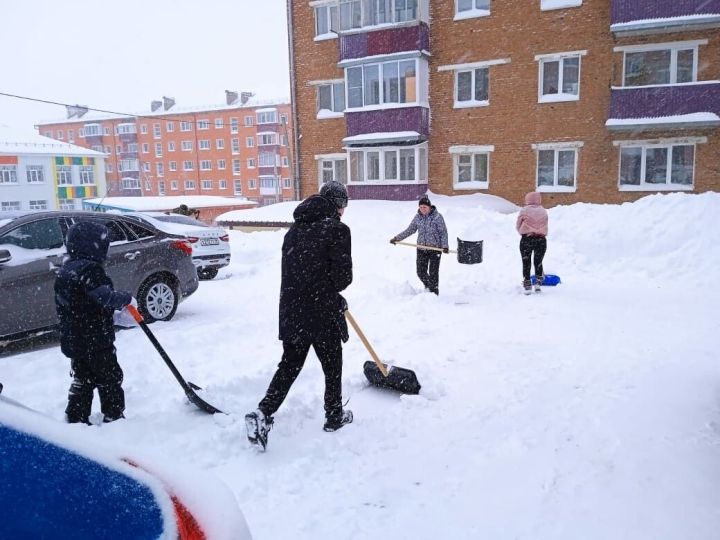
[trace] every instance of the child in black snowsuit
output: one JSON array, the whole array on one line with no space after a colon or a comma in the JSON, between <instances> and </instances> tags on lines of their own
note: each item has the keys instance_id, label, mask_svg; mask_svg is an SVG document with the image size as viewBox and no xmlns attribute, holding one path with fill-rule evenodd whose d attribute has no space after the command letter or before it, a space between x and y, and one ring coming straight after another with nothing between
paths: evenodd
<instances>
[{"instance_id":1,"label":"child in black snowsuit","mask_svg":"<svg viewBox=\"0 0 720 540\"><path fill-rule=\"evenodd\" d=\"M124 291L115 291L111 280L107 275L103 266L109 247L109 234L107 228L99 222L84 221L75 224L68 230L66 245L69 256L58 273L55 283L55 299L61 337L61 349L64 355L70 358L73 381L69 390L68 404L65 412L69 423L89 423L94 389L98 389L104 421L109 422L122 418L125 406L122 386L123 374L116 357L113 312L121 309L131 303L133 295Z\"/></svg>"}]
</instances>

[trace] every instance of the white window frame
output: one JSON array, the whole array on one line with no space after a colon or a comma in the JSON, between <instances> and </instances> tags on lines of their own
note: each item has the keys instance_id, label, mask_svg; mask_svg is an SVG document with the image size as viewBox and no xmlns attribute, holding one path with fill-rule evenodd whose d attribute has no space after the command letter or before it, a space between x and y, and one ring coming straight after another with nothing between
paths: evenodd
<instances>
[{"instance_id":1,"label":"white window frame","mask_svg":"<svg viewBox=\"0 0 720 540\"><path fill-rule=\"evenodd\" d=\"M278 124L278 114L277 110L259 110L261 111L256 111L257 125L272 124Z\"/></svg>"},{"instance_id":2,"label":"white window frame","mask_svg":"<svg viewBox=\"0 0 720 540\"><path fill-rule=\"evenodd\" d=\"M455 71L454 82L454 109L462 108L481 107L489 105L489 68L485 66L469 69L459 69ZM477 70L485 70L487 73L488 86L487 91L488 97L484 100L475 100L477 81ZM461 101L458 99L459 95L459 78L462 73L471 73L471 99Z\"/></svg>"},{"instance_id":3,"label":"white window frame","mask_svg":"<svg viewBox=\"0 0 720 540\"><path fill-rule=\"evenodd\" d=\"M234 195L239 196L243 195L242 194L242 181L237 179L233 181L233 191Z\"/></svg>"},{"instance_id":4,"label":"white window frame","mask_svg":"<svg viewBox=\"0 0 720 540\"><path fill-rule=\"evenodd\" d=\"M345 67L345 111L350 112L393 109L420 106L428 106L427 100L428 92L429 70L427 58L415 56L407 57L404 53L399 56L393 55L389 56L378 62L354 63ZM403 62L406 61L415 61L415 101L398 103L394 102L385 102L384 89L383 64L394 62ZM379 80L379 103L366 105L365 86L365 69L377 65ZM363 105L354 107L350 105L349 71L358 67L361 71Z\"/></svg>"},{"instance_id":5,"label":"white window frame","mask_svg":"<svg viewBox=\"0 0 720 540\"><path fill-rule=\"evenodd\" d=\"M195 190L196 188L195 181L193 180L185 180L184 184L185 188L185 190Z\"/></svg>"},{"instance_id":6,"label":"white window frame","mask_svg":"<svg viewBox=\"0 0 720 540\"><path fill-rule=\"evenodd\" d=\"M44 167L41 165L28 165L26 168L26 178L28 184L40 184L45 183Z\"/></svg>"},{"instance_id":7,"label":"white window frame","mask_svg":"<svg viewBox=\"0 0 720 540\"><path fill-rule=\"evenodd\" d=\"M149 154L150 150L149 143L143 143L142 146L142 153L145 154Z\"/></svg>"},{"instance_id":8,"label":"white window frame","mask_svg":"<svg viewBox=\"0 0 720 540\"><path fill-rule=\"evenodd\" d=\"M184 151L192 151L193 149L193 141L191 140L185 140L181 142L181 150Z\"/></svg>"},{"instance_id":9,"label":"white window frame","mask_svg":"<svg viewBox=\"0 0 720 540\"><path fill-rule=\"evenodd\" d=\"M335 79L323 81L314 81L309 84L315 86L316 94L316 119L340 118L343 117L346 106L345 100L346 96L344 79ZM320 93L322 88L329 88L330 92L331 108L329 109L320 107ZM338 92L341 92L342 98L342 110L336 110L336 103Z\"/></svg>"},{"instance_id":10,"label":"white window frame","mask_svg":"<svg viewBox=\"0 0 720 540\"><path fill-rule=\"evenodd\" d=\"M216 139L216 149L219 150L224 150L225 148L225 140L221 138L220 139Z\"/></svg>"},{"instance_id":11,"label":"white window frame","mask_svg":"<svg viewBox=\"0 0 720 540\"><path fill-rule=\"evenodd\" d=\"M248 188L251 189L256 189L257 187L256 183L256 179L252 178L248 180Z\"/></svg>"},{"instance_id":12,"label":"white window frame","mask_svg":"<svg viewBox=\"0 0 720 540\"><path fill-rule=\"evenodd\" d=\"M232 162L232 172L233 176L237 176L241 175L241 160L239 159L233 159Z\"/></svg>"},{"instance_id":13,"label":"white window frame","mask_svg":"<svg viewBox=\"0 0 720 540\"><path fill-rule=\"evenodd\" d=\"M255 120L254 116L245 116L244 119L244 125L247 127L251 127L254 125L255 121Z\"/></svg>"},{"instance_id":14,"label":"white window frame","mask_svg":"<svg viewBox=\"0 0 720 540\"><path fill-rule=\"evenodd\" d=\"M183 132L188 132L192 131L192 123L188 121L180 121L180 131Z\"/></svg>"},{"instance_id":15,"label":"white window frame","mask_svg":"<svg viewBox=\"0 0 720 540\"><path fill-rule=\"evenodd\" d=\"M170 133L173 132L174 132L174 122L171 121L167 121L166 124L166 132Z\"/></svg>"},{"instance_id":16,"label":"white window frame","mask_svg":"<svg viewBox=\"0 0 720 540\"><path fill-rule=\"evenodd\" d=\"M202 120L197 120L197 129L200 130L206 130L210 129L210 121L207 119L200 119Z\"/></svg>"},{"instance_id":17,"label":"white window frame","mask_svg":"<svg viewBox=\"0 0 720 540\"><path fill-rule=\"evenodd\" d=\"M163 149L162 144L161 142L157 142L156 144L155 142L155 157L159 157L158 158L163 156Z\"/></svg>"},{"instance_id":18,"label":"white window frame","mask_svg":"<svg viewBox=\"0 0 720 540\"><path fill-rule=\"evenodd\" d=\"M254 137L247 137L246 140L246 146L247 148L251 148L255 146L254 143Z\"/></svg>"},{"instance_id":19,"label":"white window frame","mask_svg":"<svg viewBox=\"0 0 720 540\"><path fill-rule=\"evenodd\" d=\"M273 146L278 144L278 140L277 133L273 132L259 132L257 135L258 142L258 146Z\"/></svg>"},{"instance_id":20,"label":"white window frame","mask_svg":"<svg viewBox=\"0 0 720 540\"><path fill-rule=\"evenodd\" d=\"M21 201L2 201L0 204L0 211L4 212L19 211L21 210Z\"/></svg>"},{"instance_id":21,"label":"white window frame","mask_svg":"<svg viewBox=\"0 0 720 540\"><path fill-rule=\"evenodd\" d=\"M47 200L30 200L28 206L29 210L47 210L48 206L47 204Z\"/></svg>"},{"instance_id":22,"label":"white window frame","mask_svg":"<svg viewBox=\"0 0 720 540\"><path fill-rule=\"evenodd\" d=\"M173 172L177 170L177 162L175 161L169 161L168 163L169 167L169 171L173 171Z\"/></svg>"},{"instance_id":23,"label":"white window frame","mask_svg":"<svg viewBox=\"0 0 720 540\"><path fill-rule=\"evenodd\" d=\"M174 191L178 190L178 181L176 180L172 180L171 183L171 190Z\"/></svg>"},{"instance_id":24,"label":"white window frame","mask_svg":"<svg viewBox=\"0 0 720 540\"><path fill-rule=\"evenodd\" d=\"M456 190L485 190L489 189L490 176L491 170L491 154L495 149L494 145L455 145L450 147L448 152L452 154L453 178L453 188ZM485 156L487 161L486 172L486 178L483 182L474 180L476 163L475 158L478 154ZM471 176L471 180L461 182L459 169L461 156L470 156Z\"/></svg>"},{"instance_id":25,"label":"white window frame","mask_svg":"<svg viewBox=\"0 0 720 540\"><path fill-rule=\"evenodd\" d=\"M551 143L542 143L530 145L535 150L536 158L536 165L535 169L536 175L535 181L536 191L543 192L573 193L577 191L578 177L579 149L583 147L584 143L580 141L573 142ZM560 151L575 151L574 159L573 186L558 186L559 156ZM539 179L539 161L540 151L554 151L554 163L553 184L549 186L545 185L542 186L538 185Z\"/></svg>"},{"instance_id":26,"label":"white window frame","mask_svg":"<svg viewBox=\"0 0 720 540\"><path fill-rule=\"evenodd\" d=\"M168 152L174 152L175 150L175 142L173 141L169 141L168 144Z\"/></svg>"},{"instance_id":27,"label":"white window frame","mask_svg":"<svg viewBox=\"0 0 720 540\"><path fill-rule=\"evenodd\" d=\"M159 182L158 180L158 195L160 196L164 196L166 192L166 186L165 181L160 180Z\"/></svg>"},{"instance_id":28,"label":"white window frame","mask_svg":"<svg viewBox=\"0 0 720 540\"><path fill-rule=\"evenodd\" d=\"M236 155L240 154L240 139L238 138L232 138L231 141L231 154Z\"/></svg>"},{"instance_id":29,"label":"white window frame","mask_svg":"<svg viewBox=\"0 0 720 540\"><path fill-rule=\"evenodd\" d=\"M317 163L318 175L318 189L325 183L324 177L324 173L328 171L333 176L326 181L337 181L344 184L347 184L349 177L349 163L348 154L344 153L335 153L333 154L326 154L316 155L315 159ZM338 174L337 163L341 162L345 164L345 179L340 178ZM325 166L329 164L329 168Z\"/></svg>"},{"instance_id":30,"label":"white window frame","mask_svg":"<svg viewBox=\"0 0 720 540\"><path fill-rule=\"evenodd\" d=\"M56 180L58 186L63 185L73 185L72 170L72 166L63 165L61 166L57 166L56 173ZM0 171L2 168L0 165Z\"/></svg>"},{"instance_id":31,"label":"white window frame","mask_svg":"<svg viewBox=\"0 0 720 540\"><path fill-rule=\"evenodd\" d=\"M427 141L419 144L403 146L354 147L348 149L348 185L404 185L423 184L427 183L428 155L428 146ZM414 160L415 178L411 180L403 180L399 179L400 173L400 150L414 150ZM396 179L385 179L385 168L386 152L393 152L397 152ZM368 164L368 153L374 153L375 151L379 153L378 169L379 173L379 179L375 180L367 180ZM364 179L360 180L353 179L353 158L352 154L357 152L363 152L363 173ZM424 151L425 160L424 167L421 161L420 156L423 149ZM424 170L426 178L421 178L421 172Z\"/></svg>"},{"instance_id":32,"label":"white window frame","mask_svg":"<svg viewBox=\"0 0 720 540\"><path fill-rule=\"evenodd\" d=\"M194 169L194 162L191 160L185 160L187 161L183 161L183 171L193 171Z\"/></svg>"},{"instance_id":33,"label":"white window frame","mask_svg":"<svg viewBox=\"0 0 720 540\"><path fill-rule=\"evenodd\" d=\"M362 32L371 29L416 25L420 21L428 22L429 8L429 0L390 0L386 2L382 0L339 0L338 5L338 30L341 34ZM349 5L351 13L353 3L356 7L354 11L359 14L358 24L347 24L343 17L344 11L343 5ZM368 20L374 14L367 9L370 5L374 6L374 12L378 12L378 5L387 4L386 15L386 21ZM415 17L407 17L408 10L407 4L412 2L415 6ZM310 5L318 5L325 2L314 2ZM398 12L406 14L398 18ZM398 5L405 6L397 9Z\"/></svg>"},{"instance_id":34,"label":"white window frame","mask_svg":"<svg viewBox=\"0 0 720 540\"><path fill-rule=\"evenodd\" d=\"M201 160L200 163L200 167L199 167L201 171L208 171L212 170L212 160Z\"/></svg>"},{"instance_id":35,"label":"white window frame","mask_svg":"<svg viewBox=\"0 0 720 540\"><path fill-rule=\"evenodd\" d=\"M164 175L164 164L161 162L157 162L156 165L156 176L161 177L165 176Z\"/></svg>"},{"instance_id":36,"label":"white window frame","mask_svg":"<svg viewBox=\"0 0 720 540\"><path fill-rule=\"evenodd\" d=\"M0 166L0 185L15 184L19 183L17 175L17 165L4 164Z\"/></svg>"},{"instance_id":37,"label":"white window frame","mask_svg":"<svg viewBox=\"0 0 720 540\"><path fill-rule=\"evenodd\" d=\"M214 121L214 125L215 129L223 129L224 127L224 119L222 118L216 118Z\"/></svg>"},{"instance_id":38,"label":"white window frame","mask_svg":"<svg viewBox=\"0 0 720 540\"><path fill-rule=\"evenodd\" d=\"M151 166L149 162L144 162L143 165L143 171L146 172L150 172Z\"/></svg>"},{"instance_id":39,"label":"white window frame","mask_svg":"<svg viewBox=\"0 0 720 540\"><path fill-rule=\"evenodd\" d=\"M213 188L213 181L210 179L204 179L202 180L201 181L201 190L212 190Z\"/></svg>"},{"instance_id":40,"label":"white window frame","mask_svg":"<svg viewBox=\"0 0 720 540\"><path fill-rule=\"evenodd\" d=\"M75 210L76 208L76 204L75 199L59 199L58 201L60 210Z\"/></svg>"},{"instance_id":41,"label":"white window frame","mask_svg":"<svg viewBox=\"0 0 720 540\"><path fill-rule=\"evenodd\" d=\"M577 101L580 99L582 72L582 57L588 54L586 50L557 53L536 55L534 60L538 61L538 103L552 103L572 101ZM570 94L561 92L563 87L564 67L565 60L577 58L578 62L577 94ZM545 64L549 62L559 62L558 73L558 92L551 94L543 94L543 85Z\"/></svg>"},{"instance_id":42,"label":"white window frame","mask_svg":"<svg viewBox=\"0 0 720 540\"><path fill-rule=\"evenodd\" d=\"M235 117L231 117L233 118L230 118L230 130L231 134L235 134L239 132L239 119Z\"/></svg>"},{"instance_id":43,"label":"white window frame","mask_svg":"<svg viewBox=\"0 0 720 540\"><path fill-rule=\"evenodd\" d=\"M224 159L218 159L217 162L217 166L218 170L226 170L226 160Z\"/></svg>"},{"instance_id":44,"label":"white window frame","mask_svg":"<svg viewBox=\"0 0 720 540\"><path fill-rule=\"evenodd\" d=\"M540 0L540 5L541 11L546 11L576 7L580 7L582 4L582 0Z\"/></svg>"},{"instance_id":45,"label":"white window frame","mask_svg":"<svg viewBox=\"0 0 720 540\"><path fill-rule=\"evenodd\" d=\"M95 185L95 175L94 166L90 165L80 165L79 168L79 185Z\"/></svg>"},{"instance_id":46,"label":"white window frame","mask_svg":"<svg viewBox=\"0 0 720 540\"><path fill-rule=\"evenodd\" d=\"M622 192L645 191L693 191L695 184L698 152L697 145L707 143L707 137L686 137L682 138L668 138L645 140L632 140L614 141L613 145L618 147L618 190ZM672 149L676 146L693 146L693 167L691 184L674 184L670 182L672 171ZM649 183L645 182L647 149L664 148L668 149L666 180L665 184ZM627 148L642 148L641 158L640 185L621 184L621 167L622 151Z\"/></svg>"},{"instance_id":47,"label":"white window frame","mask_svg":"<svg viewBox=\"0 0 720 540\"><path fill-rule=\"evenodd\" d=\"M153 126L153 138L156 139L160 139L161 137L161 124L159 123L154 123Z\"/></svg>"},{"instance_id":48,"label":"white window frame","mask_svg":"<svg viewBox=\"0 0 720 540\"><path fill-rule=\"evenodd\" d=\"M314 10L314 41L321 41L329 39L335 39L338 37L339 23L339 3L335 0L334 1L317 3L313 4ZM327 32L319 32L320 20L323 20L327 27Z\"/></svg>"},{"instance_id":49,"label":"white window frame","mask_svg":"<svg viewBox=\"0 0 720 540\"><path fill-rule=\"evenodd\" d=\"M219 189L222 190L228 189L227 188L227 180L223 179L219 179L221 180L218 180Z\"/></svg>"},{"instance_id":50,"label":"white window frame","mask_svg":"<svg viewBox=\"0 0 720 540\"><path fill-rule=\"evenodd\" d=\"M254 158L251 158L247 159L247 168L256 168L256 161Z\"/></svg>"},{"instance_id":51,"label":"white window frame","mask_svg":"<svg viewBox=\"0 0 720 540\"><path fill-rule=\"evenodd\" d=\"M697 83L699 56L699 46L708 44L708 40L703 39L701 40L695 40L649 44L643 45L622 46L614 47L613 52L623 52L622 73L622 83L621 88L638 88L655 87L672 86ZM626 85L626 71L627 53L649 52L669 50L671 54L671 59L669 68L670 72L670 82L666 84L644 85ZM693 66L692 81L681 83L677 83L677 58L678 52L685 50L693 50Z\"/></svg>"},{"instance_id":52,"label":"white window frame","mask_svg":"<svg viewBox=\"0 0 720 540\"><path fill-rule=\"evenodd\" d=\"M198 144L199 150L210 150L211 148L211 140L209 139L200 139L199 141L198 139Z\"/></svg>"},{"instance_id":53,"label":"white window frame","mask_svg":"<svg viewBox=\"0 0 720 540\"><path fill-rule=\"evenodd\" d=\"M492 0L487 0L487 8L477 7L479 3L484 4L483 0L472 0L472 8L460 10L460 0L455 0L455 10L454 21L464 20L474 18L490 16Z\"/></svg>"}]
</instances>

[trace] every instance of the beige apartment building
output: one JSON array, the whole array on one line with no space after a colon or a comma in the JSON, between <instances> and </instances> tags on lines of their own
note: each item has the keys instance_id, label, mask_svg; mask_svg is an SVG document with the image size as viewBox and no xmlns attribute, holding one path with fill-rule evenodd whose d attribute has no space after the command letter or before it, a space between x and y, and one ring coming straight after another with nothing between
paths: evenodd
<instances>
[{"instance_id":1,"label":"beige apartment building","mask_svg":"<svg viewBox=\"0 0 720 540\"><path fill-rule=\"evenodd\" d=\"M720 0L288 0L292 87L296 130L295 151L302 198L316 191L321 183L332 179L347 183L351 198L411 200L430 190L442 194L488 193L519 203L526 191L539 190L550 205L580 202L624 202L657 192L720 190Z\"/></svg>"},{"instance_id":2,"label":"beige apartment building","mask_svg":"<svg viewBox=\"0 0 720 540\"><path fill-rule=\"evenodd\" d=\"M151 196L210 195L245 198L264 204L296 199L298 188L292 173L290 145L293 127L290 104L286 102L260 102L250 94L227 91L225 104L211 106L179 107L171 97L152 102L149 111L135 115L122 116L90 112L82 107L68 107L68 118L62 121L41 123L37 127L41 135L68 142L104 153L109 196Z\"/></svg>"}]
</instances>

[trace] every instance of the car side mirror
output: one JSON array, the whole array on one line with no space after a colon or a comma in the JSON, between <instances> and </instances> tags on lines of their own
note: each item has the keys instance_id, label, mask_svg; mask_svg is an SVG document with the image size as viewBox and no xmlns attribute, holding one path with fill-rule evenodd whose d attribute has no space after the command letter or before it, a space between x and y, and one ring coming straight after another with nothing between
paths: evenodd
<instances>
[{"instance_id":1,"label":"car side mirror","mask_svg":"<svg viewBox=\"0 0 720 540\"><path fill-rule=\"evenodd\" d=\"M0 264L2 264L8 262L13 258L8 250L0 250Z\"/></svg>"}]
</instances>

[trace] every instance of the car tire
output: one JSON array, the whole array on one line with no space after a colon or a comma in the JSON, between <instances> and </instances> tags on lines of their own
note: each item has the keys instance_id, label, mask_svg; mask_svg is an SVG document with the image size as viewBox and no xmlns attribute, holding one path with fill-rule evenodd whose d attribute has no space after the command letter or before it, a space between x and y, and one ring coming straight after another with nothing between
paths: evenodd
<instances>
[{"instance_id":1,"label":"car tire","mask_svg":"<svg viewBox=\"0 0 720 540\"><path fill-rule=\"evenodd\" d=\"M205 267L207 268L198 269L198 276L200 280L211 280L217 276L219 269L214 267Z\"/></svg>"},{"instance_id":2,"label":"car tire","mask_svg":"<svg viewBox=\"0 0 720 540\"><path fill-rule=\"evenodd\" d=\"M158 275L149 278L140 287L137 299L138 303L138 308L146 322L150 323L159 320L169 321L175 315L179 300L177 290L174 283L170 278Z\"/></svg>"}]
</instances>

